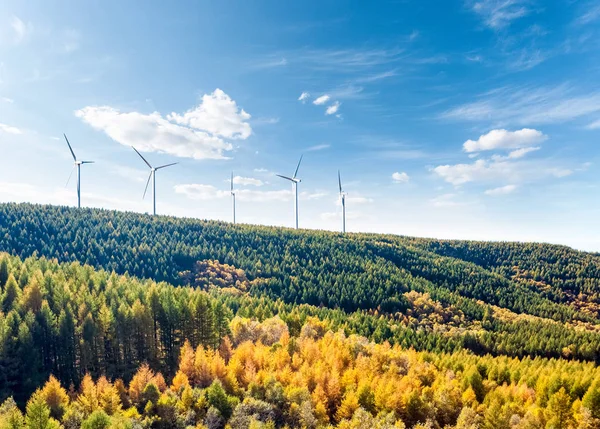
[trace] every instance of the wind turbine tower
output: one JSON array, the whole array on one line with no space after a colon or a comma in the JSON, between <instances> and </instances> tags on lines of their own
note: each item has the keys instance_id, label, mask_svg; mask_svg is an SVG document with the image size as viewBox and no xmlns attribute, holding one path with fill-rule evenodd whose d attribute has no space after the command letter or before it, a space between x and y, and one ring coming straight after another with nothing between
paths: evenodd
<instances>
[{"instance_id":1,"label":"wind turbine tower","mask_svg":"<svg viewBox=\"0 0 600 429\"><path fill-rule=\"evenodd\" d=\"M233 216L233 224L237 223L236 222L236 201L235 196L236 198L234 187L234 180L233 171L231 174L231 194L232 198Z\"/></svg>"},{"instance_id":2,"label":"wind turbine tower","mask_svg":"<svg viewBox=\"0 0 600 429\"><path fill-rule=\"evenodd\" d=\"M295 229L298 229L298 185L301 181L301 179L297 178L297 174L302 161L303 155L300 158L293 176L289 177L277 174L277 176L292 182L294 196L295 222Z\"/></svg>"},{"instance_id":3,"label":"wind turbine tower","mask_svg":"<svg viewBox=\"0 0 600 429\"><path fill-rule=\"evenodd\" d=\"M342 186L341 177L340 171L338 169L338 174L339 192L342 209L342 232L345 233L346 231L346 208L345 204L346 194L343 190Z\"/></svg>"},{"instance_id":4,"label":"wind turbine tower","mask_svg":"<svg viewBox=\"0 0 600 429\"><path fill-rule=\"evenodd\" d=\"M81 161L77 160L76 156L65 133L63 134L68 145L70 151L72 155L74 162L74 166L69 177L65 186L67 186L69 182L76 167L77 169L77 190L78 208L82 207L81 206L81 165L86 164L94 163L94 161Z\"/></svg>"},{"instance_id":5,"label":"wind turbine tower","mask_svg":"<svg viewBox=\"0 0 600 429\"><path fill-rule=\"evenodd\" d=\"M156 215L156 176L156 171L179 163L176 162L156 167L152 167L152 165L143 157L139 151L132 146L134 150L142 159L150 169L150 172L143 196L144 199L151 179L152 179L153 189L152 188L153 200L153 215Z\"/></svg>"}]
</instances>

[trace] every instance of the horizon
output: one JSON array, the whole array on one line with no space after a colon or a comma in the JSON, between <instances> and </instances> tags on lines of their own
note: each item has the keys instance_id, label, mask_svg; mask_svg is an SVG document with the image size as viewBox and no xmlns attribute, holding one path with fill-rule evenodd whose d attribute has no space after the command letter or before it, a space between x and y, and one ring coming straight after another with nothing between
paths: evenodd
<instances>
[{"instance_id":1,"label":"horizon","mask_svg":"<svg viewBox=\"0 0 600 429\"><path fill-rule=\"evenodd\" d=\"M339 169L346 197L346 231L439 239L558 244L585 251L600 252L600 201L593 196L600 183L594 173L599 160L600 88L596 81L599 64L600 7L593 2L501 0L370 4L352 5L345 1L275 4L262 1L251 4L144 3L144 7L112 1L92 5L10 1L0 13L0 202L77 206L75 179L65 188L73 160L62 134L66 134L78 159L97 162L81 168L82 207L143 213L152 212L152 194L142 199L149 169L129 146L135 146L152 165L180 164L157 173L157 215L232 222L229 176L235 174L237 223L292 228L295 220L291 187L275 174L291 175L301 155L305 155L299 170L299 228L340 232L342 225L337 178Z\"/></svg>"}]
</instances>

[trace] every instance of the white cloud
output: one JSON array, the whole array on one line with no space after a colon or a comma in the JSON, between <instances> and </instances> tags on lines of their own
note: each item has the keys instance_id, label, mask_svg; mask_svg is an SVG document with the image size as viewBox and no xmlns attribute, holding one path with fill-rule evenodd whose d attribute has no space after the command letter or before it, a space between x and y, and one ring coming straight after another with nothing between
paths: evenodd
<instances>
[{"instance_id":1,"label":"white cloud","mask_svg":"<svg viewBox=\"0 0 600 429\"><path fill-rule=\"evenodd\" d=\"M251 116L242 109L239 109L235 101L231 99L228 95L218 88L211 94L207 94L203 95L201 103L197 106L189 110L182 115L176 113L172 113L166 117L168 120L196 129L207 131L211 134L230 139L245 139L249 137L252 131L249 123L247 122Z\"/></svg>"},{"instance_id":2,"label":"white cloud","mask_svg":"<svg viewBox=\"0 0 600 429\"><path fill-rule=\"evenodd\" d=\"M409 182L410 178L409 175L405 172L395 172L392 174L392 178L394 182L399 183L405 183Z\"/></svg>"},{"instance_id":3,"label":"white cloud","mask_svg":"<svg viewBox=\"0 0 600 429\"><path fill-rule=\"evenodd\" d=\"M331 145L329 144L318 144L320 145L315 145L310 147L306 149L307 152L314 151L318 151L327 149L331 147Z\"/></svg>"},{"instance_id":4,"label":"white cloud","mask_svg":"<svg viewBox=\"0 0 600 429\"><path fill-rule=\"evenodd\" d=\"M14 100L10 98L6 97L0 97L0 99L4 102L11 104L15 103L14 102Z\"/></svg>"},{"instance_id":5,"label":"white cloud","mask_svg":"<svg viewBox=\"0 0 600 429\"><path fill-rule=\"evenodd\" d=\"M10 134L14 134L17 135L22 134L22 132L19 128L0 123L0 130Z\"/></svg>"},{"instance_id":6,"label":"white cloud","mask_svg":"<svg viewBox=\"0 0 600 429\"><path fill-rule=\"evenodd\" d=\"M322 95L314 100L313 103L313 104L318 105L322 105L326 103L330 100L330 96L328 95Z\"/></svg>"},{"instance_id":7,"label":"white cloud","mask_svg":"<svg viewBox=\"0 0 600 429\"><path fill-rule=\"evenodd\" d=\"M528 0L478 0L476 1L471 1L470 4L472 10L482 17L486 25L493 29L500 29L509 25L514 20L528 15L531 11L527 8Z\"/></svg>"},{"instance_id":8,"label":"white cloud","mask_svg":"<svg viewBox=\"0 0 600 429\"><path fill-rule=\"evenodd\" d=\"M120 144L127 146L135 146L139 151L165 153L180 157L188 157L198 159L225 159L223 152L232 150L233 146L219 138L200 131L174 124L165 119L157 112L146 114L135 112L123 113L118 110L108 106L101 106L95 107L89 106L75 112L75 115L96 129L104 131L107 135Z\"/></svg>"},{"instance_id":9,"label":"white cloud","mask_svg":"<svg viewBox=\"0 0 600 429\"><path fill-rule=\"evenodd\" d=\"M513 192L517 189L517 185L507 185L505 186L499 187L491 189L486 190L483 194L490 196L496 196L509 194Z\"/></svg>"},{"instance_id":10,"label":"white cloud","mask_svg":"<svg viewBox=\"0 0 600 429\"><path fill-rule=\"evenodd\" d=\"M484 180L492 180L508 176L514 173L512 165L506 162L489 162L483 159L480 159L470 164L442 165L436 167L432 170L447 182L456 185L461 185L470 182Z\"/></svg>"},{"instance_id":11,"label":"white cloud","mask_svg":"<svg viewBox=\"0 0 600 429\"><path fill-rule=\"evenodd\" d=\"M306 101L310 96L311 95L307 92L302 92L298 99L298 101L305 103Z\"/></svg>"},{"instance_id":12,"label":"white cloud","mask_svg":"<svg viewBox=\"0 0 600 429\"><path fill-rule=\"evenodd\" d=\"M32 23L26 23L16 16L13 16L11 19L10 24L15 34L15 43L21 43L33 29Z\"/></svg>"},{"instance_id":13,"label":"white cloud","mask_svg":"<svg viewBox=\"0 0 600 429\"><path fill-rule=\"evenodd\" d=\"M553 166L548 166L545 162L535 161L514 161L504 157L500 157L493 160L479 159L470 164L440 165L431 170L447 182L457 186L472 182L505 182L518 183L526 181L538 181L550 176L561 178L571 174L572 170Z\"/></svg>"},{"instance_id":14,"label":"white cloud","mask_svg":"<svg viewBox=\"0 0 600 429\"><path fill-rule=\"evenodd\" d=\"M250 185L259 187L264 185L264 182L258 179L248 177L236 176L235 176L233 180L234 184L243 186L247 186Z\"/></svg>"},{"instance_id":15,"label":"white cloud","mask_svg":"<svg viewBox=\"0 0 600 429\"><path fill-rule=\"evenodd\" d=\"M477 141L467 140L463 145L465 152L474 152L490 150L505 149L516 149L539 144L548 138L540 131L533 129L524 128L517 131L508 131L504 129L496 129L491 131L486 134L480 136Z\"/></svg>"},{"instance_id":16,"label":"white cloud","mask_svg":"<svg viewBox=\"0 0 600 429\"><path fill-rule=\"evenodd\" d=\"M158 112L147 114L136 112L122 112L110 106L89 106L76 111L75 115L96 129L101 130L118 143L127 146L135 146L139 151L165 153L180 157L188 157L196 159L225 159L224 152L233 150L232 144L220 138L245 139L251 134L250 125L245 121L251 117L242 110L238 110L236 103L218 88L211 94L203 96L201 104L182 115L173 113L165 118Z\"/></svg>"},{"instance_id":17,"label":"white cloud","mask_svg":"<svg viewBox=\"0 0 600 429\"><path fill-rule=\"evenodd\" d=\"M261 173L268 173L269 171L268 169L262 168L256 168L255 167L254 172Z\"/></svg>"},{"instance_id":18,"label":"white cloud","mask_svg":"<svg viewBox=\"0 0 600 429\"><path fill-rule=\"evenodd\" d=\"M337 113L338 110L341 104L338 100L331 105L327 107L325 115L331 115Z\"/></svg>"}]
</instances>

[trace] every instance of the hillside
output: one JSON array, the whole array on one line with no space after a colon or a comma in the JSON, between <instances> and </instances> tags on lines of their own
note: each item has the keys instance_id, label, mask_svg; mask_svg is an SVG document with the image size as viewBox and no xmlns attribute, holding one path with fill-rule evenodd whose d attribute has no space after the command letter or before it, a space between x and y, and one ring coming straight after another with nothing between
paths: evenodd
<instances>
[{"instance_id":1,"label":"hillside","mask_svg":"<svg viewBox=\"0 0 600 429\"><path fill-rule=\"evenodd\" d=\"M41 258L20 259L0 253L0 402L0 427L5 428L249 428L431 428L462 429L482 427L562 427L595 428L600 424L600 370L594 363L553 359L478 356L465 350L448 353L418 352L387 343L379 344L340 329L356 315L342 315L340 311L288 305L265 298L255 299L237 289L212 288L209 293L192 287L174 287L168 284L122 276L74 263L61 264Z\"/></svg>"},{"instance_id":2,"label":"hillside","mask_svg":"<svg viewBox=\"0 0 600 429\"><path fill-rule=\"evenodd\" d=\"M34 254L64 262L76 261L109 271L181 285L189 283L199 288L233 288L260 299L262 309L252 316L265 317L287 309L292 313L301 303L348 329L378 341L386 340L423 350L440 351L467 348L477 353L517 356L561 357L600 361L600 323L597 305L600 256L557 246L538 244L453 242L374 234L346 234L241 225L101 210L18 204L1 204L0 209L0 249L23 258Z\"/></svg>"}]
</instances>

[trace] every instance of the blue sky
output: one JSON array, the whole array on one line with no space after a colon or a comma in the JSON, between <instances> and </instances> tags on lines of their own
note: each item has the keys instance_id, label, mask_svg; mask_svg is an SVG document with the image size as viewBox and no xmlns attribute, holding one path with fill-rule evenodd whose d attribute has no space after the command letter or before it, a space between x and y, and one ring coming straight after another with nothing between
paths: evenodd
<instances>
[{"instance_id":1,"label":"blue sky","mask_svg":"<svg viewBox=\"0 0 600 429\"><path fill-rule=\"evenodd\" d=\"M482 0L478 1L300 2L253 1L249 2L81 2L3 1L0 13L0 201L26 201L76 205L75 181L64 187L73 163L61 133L67 134L79 158L97 161L82 168L82 205L145 212L151 211L151 198L142 199L148 170L129 146L134 144L152 164L180 163L157 173L157 211L161 214L231 220L228 177L234 170L238 189L237 216L240 222L293 226L293 209L290 185L273 174L291 175L302 153L300 227L338 230L341 225L336 172L340 168L347 196L347 230L382 232L433 237L554 242L600 252L598 177L600 118L600 5L586 1Z\"/></svg>"}]
</instances>

